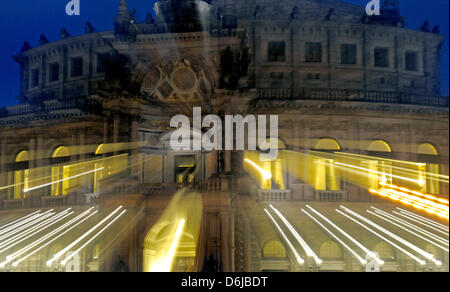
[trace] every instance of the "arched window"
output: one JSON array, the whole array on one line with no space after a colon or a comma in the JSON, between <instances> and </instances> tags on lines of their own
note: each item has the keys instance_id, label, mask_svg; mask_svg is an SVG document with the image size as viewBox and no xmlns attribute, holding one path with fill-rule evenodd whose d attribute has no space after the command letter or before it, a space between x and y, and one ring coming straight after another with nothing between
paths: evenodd
<instances>
[{"instance_id":1,"label":"arched window","mask_svg":"<svg viewBox=\"0 0 450 292\"><path fill-rule=\"evenodd\" d=\"M375 246L374 251L377 252L380 258L387 261L394 261L395 259L395 252L393 248L388 244L385 242L380 242Z\"/></svg>"},{"instance_id":2,"label":"arched window","mask_svg":"<svg viewBox=\"0 0 450 292\"><path fill-rule=\"evenodd\" d=\"M24 190L28 189L29 177L29 168L28 170L29 155L28 151L24 150L17 154L15 161L17 166L18 170L14 171L14 199L22 199L24 196Z\"/></svg>"},{"instance_id":3,"label":"arched window","mask_svg":"<svg viewBox=\"0 0 450 292\"><path fill-rule=\"evenodd\" d=\"M438 152L436 148L432 144L428 143L424 143L419 145L417 151L419 160L425 164L419 166L419 178L426 182L422 187L421 191L433 194L439 194L439 171Z\"/></svg>"},{"instance_id":4,"label":"arched window","mask_svg":"<svg viewBox=\"0 0 450 292\"><path fill-rule=\"evenodd\" d=\"M374 159L367 162L370 169L375 172L369 172L368 176L369 180L369 184L370 188L375 190L379 189L380 182L392 184L392 162L384 160L379 161ZM370 143L367 150L370 155L383 157L383 154L390 153L392 152L390 145L386 141L380 140L375 140Z\"/></svg>"},{"instance_id":5,"label":"arched window","mask_svg":"<svg viewBox=\"0 0 450 292\"><path fill-rule=\"evenodd\" d=\"M51 168L51 183L52 181L51 190L51 196L66 195L68 191L69 187L69 180L66 178L70 177L70 170L69 166L62 166L58 160L58 159L70 157L70 151L68 147L64 146L60 146L54 150L52 155L52 159L56 159L56 162L58 165Z\"/></svg>"},{"instance_id":6,"label":"arched window","mask_svg":"<svg viewBox=\"0 0 450 292\"><path fill-rule=\"evenodd\" d=\"M324 259L341 259L342 257L342 253L341 249L338 244L332 241L327 241L323 243L320 248L320 257Z\"/></svg>"},{"instance_id":7,"label":"arched window","mask_svg":"<svg viewBox=\"0 0 450 292\"><path fill-rule=\"evenodd\" d=\"M341 151L341 148L337 141L333 139L329 138L323 138L325 139L320 139L316 144L314 148L314 150L316 150L321 151L319 150L326 151Z\"/></svg>"},{"instance_id":8,"label":"arched window","mask_svg":"<svg viewBox=\"0 0 450 292\"><path fill-rule=\"evenodd\" d=\"M340 190L340 179L339 174L335 166L333 159L317 157L319 158L314 159L312 167L314 172L314 186L316 190L334 190L332 191ZM341 151L341 148L339 144L336 140L329 138L325 138L319 140L315 145L314 150L320 152L332 152Z\"/></svg>"},{"instance_id":9,"label":"arched window","mask_svg":"<svg viewBox=\"0 0 450 292\"><path fill-rule=\"evenodd\" d=\"M265 245L263 249L263 257L266 258L286 258L286 250L282 243L279 241L275 240L267 243Z\"/></svg>"}]
</instances>

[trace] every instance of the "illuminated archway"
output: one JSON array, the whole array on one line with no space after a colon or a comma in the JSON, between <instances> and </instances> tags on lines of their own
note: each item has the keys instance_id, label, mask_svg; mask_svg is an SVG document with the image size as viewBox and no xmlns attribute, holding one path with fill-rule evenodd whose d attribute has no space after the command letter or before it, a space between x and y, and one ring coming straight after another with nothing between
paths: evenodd
<instances>
[{"instance_id":1,"label":"illuminated archway","mask_svg":"<svg viewBox=\"0 0 450 292\"><path fill-rule=\"evenodd\" d=\"M272 240L274 241L270 241L264 245L263 252L263 257L266 258L286 258L286 250L284 246L281 242L277 240Z\"/></svg>"},{"instance_id":2,"label":"illuminated archway","mask_svg":"<svg viewBox=\"0 0 450 292\"><path fill-rule=\"evenodd\" d=\"M323 138L325 139L320 139L315 145L313 149L315 150L330 151L341 151L341 148L339 144L336 140L329 138Z\"/></svg>"},{"instance_id":3,"label":"illuminated archway","mask_svg":"<svg viewBox=\"0 0 450 292\"><path fill-rule=\"evenodd\" d=\"M385 141L381 140L376 140L374 141L373 141L369 144L368 149L369 152L392 152L390 145Z\"/></svg>"},{"instance_id":4,"label":"illuminated archway","mask_svg":"<svg viewBox=\"0 0 450 292\"><path fill-rule=\"evenodd\" d=\"M70 186L69 181L67 178L70 177L70 170L69 166L58 165L51 168L51 196L67 195L68 190ZM64 146L60 146L55 149L52 154L52 159L54 159L70 157L70 151L68 147Z\"/></svg>"},{"instance_id":5,"label":"illuminated archway","mask_svg":"<svg viewBox=\"0 0 450 292\"><path fill-rule=\"evenodd\" d=\"M319 253L320 253L320 258L327 259L341 259L342 257L342 251L338 244L332 241L326 241L321 245Z\"/></svg>"},{"instance_id":6,"label":"illuminated archway","mask_svg":"<svg viewBox=\"0 0 450 292\"><path fill-rule=\"evenodd\" d=\"M435 146L429 143L423 143L418 146L417 153L419 154L419 158L423 164L419 165L419 171L420 175L419 179L421 179L426 182L422 187L421 191L433 194L439 194L440 189L438 175L439 177L439 165L436 161L439 154Z\"/></svg>"},{"instance_id":7,"label":"illuminated archway","mask_svg":"<svg viewBox=\"0 0 450 292\"><path fill-rule=\"evenodd\" d=\"M380 182L385 183L391 184L393 182L392 177L392 162L385 160L378 161L375 157L374 159L367 162L370 168L373 172L368 173L369 185L370 189L378 190ZM392 148L386 141L382 140L373 140L369 145L367 151L369 152L376 153L381 155L384 153L392 153Z\"/></svg>"},{"instance_id":8,"label":"illuminated archway","mask_svg":"<svg viewBox=\"0 0 450 292\"><path fill-rule=\"evenodd\" d=\"M320 154L316 160L315 158L312 165L314 180L314 188L320 191L331 190L335 191L340 190L340 177L338 172L335 166L335 160L327 158L322 158ZM331 138L324 138L317 141L313 149L314 151L323 152L336 152L341 151L341 147L337 141Z\"/></svg>"},{"instance_id":9,"label":"illuminated archway","mask_svg":"<svg viewBox=\"0 0 450 292\"><path fill-rule=\"evenodd\" d=\"M21 199L25 196L23 192L24 189L28 189L29 177L29 169L25 169L23 170L18 170L14 171L14 199ZM18 153L15 160L16 163L21 163L28 162L29 160L29 155L28 151L24 150Z\"/></svg>"}]
</instances>

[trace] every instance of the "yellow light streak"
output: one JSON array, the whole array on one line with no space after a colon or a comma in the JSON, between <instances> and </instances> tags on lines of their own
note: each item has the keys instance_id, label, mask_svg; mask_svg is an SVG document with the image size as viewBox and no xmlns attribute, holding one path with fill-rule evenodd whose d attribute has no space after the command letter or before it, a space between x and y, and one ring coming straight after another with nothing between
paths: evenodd
<instances>
[{"instance_id":1,"label":"yellow light streak","mask_svg":"<svg viewBox=\"0 0 450 292\"><path fill-rule=\"evenodd\" d=\"M262 174L265 180L270 179L272 178L272 174L270 172L266 171L263 169L261 167L251 160L247 158L245 158L244 161L248 163L256 169Z\"/></svg>"},{"instance_id":2,"label":"yellow light streak","mask_svg":"<svg viewBox=\"0 0 450 292\"><path fill-rule=\"evenodd\" d=\"M293 245L281 228L279 225L267 209L264 209L264 210L266 214L278 230L285 241L288 245L293 254L297 261L297 263L301 265L304 264L304 260L302 259Z\"/></svg>"},{"instance_id":3,"label":"yellow light streak","mask_svg":"<svg viewBox=\"0 0 450 292\"><path fill-rule=\"evenodd\" d=\"M170 272L180 240L183 233L184 228L185 224L185 219L180 219L178 222L175 234L168 251L166 255L162 261L152 266L152 267L149 272Z\"/></svg>"},{"instance_id":4,"label":"yellow light streak","mask_svg":"<svg viewBox=\"0 0 450 292\"><path fill-rule=\"evenodd\" d=\"M49 186L62 182L73 179L79 177L95 172L105 169L102 167L97 169L96 169L80 174L69 177L62 179L58 180L48 183L33 187L26 189L23 190L25 193L31 191Z\"/></svg>"},{"instance_id":5,"label":"yellow light streak","mask_svg":"<svg viewBox=\"0 0 450 292\"><path fill-rule=\"evenodd\" d=\"M386 176L391 177L410 182L417 184L420 186L423 186L426 182L422 179L417 180L392 174L378 171L367 168L357 166L343 163L337 162L334 163L337 165L357 169L373 173Z\"/></svg>"}]
</instances>

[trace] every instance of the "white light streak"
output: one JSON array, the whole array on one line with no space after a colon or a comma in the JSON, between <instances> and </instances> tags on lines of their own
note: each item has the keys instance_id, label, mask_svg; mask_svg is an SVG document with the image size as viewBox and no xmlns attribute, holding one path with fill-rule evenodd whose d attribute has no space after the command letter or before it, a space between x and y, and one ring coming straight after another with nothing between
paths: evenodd
<instances>
[{"instance_id":1,"label":"white light streak","mask_svg":"<svg viewBox=\"0 0 450 292\"><path fill-rule=\"evenodd\" d=\"M288 228L305 251L307 255L307 256L311 257L315 260L316 264L320 265L323 261L319 258L317 256L314 252L303 239L284 216L284 215L271 205L269 205L272 209L279 217L284 223Z\"/></svg>"},{"instance_id":2,"label":"white light streak","mask_svg":"<svg viewBox=\"0 0 450 292\"><path fill-rule=\"evenodd\" d=\"M404 253L409 256L416 261L421 265L425 265L426 263L427 262L417 257L401 247L388 239L370 228L353 218L348 215L337 209L336 210L336 211L350 220L356 223L373 234L377 236L386 242L390 244Z\"/></svg>"},{"instance_id":3,"label":"white light streak","mask_svg":"<svg viewBox=\"0 0 450 292\"><path fill-rule=\"evenodd\" d=\"M304 260L302 259L293 245L281 228L274 218L273 217L268 211L267 209L264 209L267 215L278 230L282 236L285 241L288 245L295 257L297 261L297 263L301 265L304 264Z\"/></svg>"},{"instance_id":4,"label":"white light streak","mask_svg":"<svg viewBox=\"0 0 450 292\"><path fill-rule=\"evenodd\" d=\"M316 223L321 227L328 233L343 246L348 250L359 260L362 265L366 265L367 263L367 261L360 256L352 249L339 238L334 234L320 222L306 211L307 210L301 209L302 211Z\"/></svg>"},{"instance_id":5,"label":"white light streak","mask_svg":"<svg viewBox=\"0 0 450 292\"><path fill-rule=\"evenodd\" d=\"M449 227L424 217L408 211L397 207L396 209L400 210L401 213L407 214L413 217L428 223L436 227L448 232L449 231Z\"/></svg>"},{"instance_id":6,"label":"white light streak","mask_svg":"<svg viewBox=\"0 0 450 292\"><path fill-rule=\"evenodd\" d=\"M14 221L11 222L0 227L0 231L1 230L7 227L8 226L12 225L26 219L27 218L36 214L42 211L40 210L37 211L32 213L31 213Z\"/></svg>"},{"instance_id":7,"label":"white light streak","mask_svg":"<svg viewBox=\"0 0 450 292\"><path fill-rule=\"evenodd\" d=\"M423 250L411 243L407 241L393 233L385 229L377 224L353 211L343 206L341 206L342 209L363 221L374 227L382 232L386 234L410 248L434 263L439 266L443 263L439 261L434 259L434 255L431 254Z\"/></svg>"},{"instance_id":8,"label":"white light streak","mask_svg":"<svg viewBox=\"0 0 450 292\"><path fill-rule=\"evenodd\" d=\"M328 223L345 236L351 241L364 251L368 256L378 262L378 264L383 265L384 261L379 258L376 254L368 249L355 239L335 224L323 215L310 206L306 205L309 209Z\"/></svg>"},{"instance_id":9,"label":"white light streak","mask_svg":"<svg viewBox=\"0 0 450 292\"><path fill-rule=\"evenodd\" d=\"M111 221L96 234L92 237L85 243L81 246L74 252L72 253L63 260L61 261L61 265L64 266L66 265L69 260L77 254L91 242L107 229L110 226L122 216L126 211L127 210L123 210L122 212ZM183 224L184 226L184 221Z\"/></svg>"},{"instance_id":10,"label":"white light streak","mask_svg":"<svg viewBox=\"0 0 450 292\"><path fill-rule=\"evenodd\" d=\"M47 266L51 266L53 262L57 260L68 251L77 244L92 233L94 231L117 213L124 206L120 206L112 212L106 217L93 227L70 244L65 248L56 254L55 253L54 257L46 262Z\"/></svg>"}]
</instances>

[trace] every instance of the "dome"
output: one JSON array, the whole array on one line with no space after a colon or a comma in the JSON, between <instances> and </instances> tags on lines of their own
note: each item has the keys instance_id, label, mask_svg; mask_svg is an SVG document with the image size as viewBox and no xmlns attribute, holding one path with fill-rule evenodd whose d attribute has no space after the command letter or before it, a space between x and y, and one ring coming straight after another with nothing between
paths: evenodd
<instances>
[{"instance_id":1,"label":"dome","mask_svg":"<svg viewBox=\"0 0 450 292\"><path fill-rule=\"evenodd\" d=\"M172 32L181 32L200 31L205 28L208 27L210 18L210 5L207 1L199 0L161 0L155 3L155 10L157 18L157 22L163 24L167 25L168 30Z\"/></svg>"}]
</instances>

